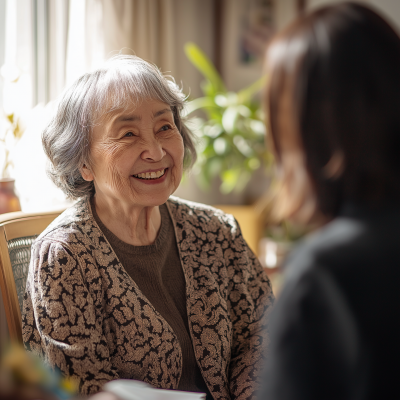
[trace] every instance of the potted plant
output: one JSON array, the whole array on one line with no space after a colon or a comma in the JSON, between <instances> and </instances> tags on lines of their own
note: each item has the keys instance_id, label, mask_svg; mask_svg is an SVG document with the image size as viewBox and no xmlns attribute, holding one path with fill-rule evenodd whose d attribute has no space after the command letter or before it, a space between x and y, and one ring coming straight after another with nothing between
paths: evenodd
<instances>
[{"instance_id":1,"label":"potted plant","mask_svg":"<svg viewBox=\"0 0 400 400\"><path fill-rule=\"evenodd\" d=\"M261 169L267 172L271 164L272 156L265 144L265 125L263 119L263 114L258 101L255 100L255 96L264 85L265 78L261 78L248 87L236 92L228 91L216 68L204 53L194 43L186 43L185 48L185 53L193 65L201 72L205 79L201 87L205 96L190 101L187 106L187 115L192 117L191 119L199 136L198 160L195 166L195 172L200 186L205 189L209 188L212 181L218 177L221 179L220 191L226 194L234 191L239 192L243 191L254 173Z\"/></svg>"},{"instance_id":2,"label":"potted plant","mask_svg":"<svg viewBox=\"0 0 400 400\"><path fill-rule=\"evenodd\" d=\"M248 87L236 92L228 91L221 77L212 63L199 47L192 43L186 43L185 48L185 53L193 65L201 72L205 79L201 86L204 96L188 102L186 111L192 122L199 138L198 149L198 160L194 167L194 173L201 188L207 190L216 179L220 179L219 191L224 194L243 192L254 174L263 171L262 178L264 182L270 179L269 173L273 158L265 143L265 127L263 114L259 102L255 97L265 83L265 78L261 78ZM258 243L263 229L263 224L256 207L249 205L234 206L230 205L216 205L226 212L234 215L239 222L243 233L252 250L257 254L259 249Z\"/></svg>"}]
</instances>

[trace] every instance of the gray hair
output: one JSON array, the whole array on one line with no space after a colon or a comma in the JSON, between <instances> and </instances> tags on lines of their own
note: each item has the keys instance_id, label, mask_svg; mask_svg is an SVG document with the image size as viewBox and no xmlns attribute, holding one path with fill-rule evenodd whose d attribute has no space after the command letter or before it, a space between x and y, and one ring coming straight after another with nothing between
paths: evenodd
<instances>
[{"instance_id":1,"label":"gray hair","mask_svg":"<svg viewBox=\"0 0 400 400\"><path fill-rule=\"evenodd\" d=\"M182 135L184 146L184 168L190 167L196 161L196 152L192 133L185 124L181 115L186 98L171 76L164 76L156 66L136 56L128 55L117 55L106 62L102 68L82 76L70 87L64 92L54 116L43 132L42 139L44 150L50 161L47 173L52 180L69 198L76 199L93 194L95 190L93 182L85 181L82 177L80 169L84 164L90 166L90 147L92 127L104 116L114 111L127 108L139 103L145 99L157 99L169 105L173 113L175 124Z\"/></svg>"}]
</instances>

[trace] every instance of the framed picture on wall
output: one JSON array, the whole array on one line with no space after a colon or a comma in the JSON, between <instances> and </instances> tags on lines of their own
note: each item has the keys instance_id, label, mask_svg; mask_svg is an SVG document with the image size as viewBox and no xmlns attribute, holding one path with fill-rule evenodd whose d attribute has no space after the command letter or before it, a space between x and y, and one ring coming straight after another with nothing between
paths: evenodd
<instances>
[{"instance_id":1,"label":"framed picture on wall","mask_svg":"<svg viewBox=\"0 0 400 400\"><path fill-rule=\"evenodd\" d=\"M224 0L223 4L220 54L222 75L229 90L236 91L252 83L261 76L263 57L267 44L275 32L280 29L293 19L301 11L299 7L304 7L305 0Z\"/></svg>"},{"instance_id":2,"label":"framed picture on wall","mask_svg":"<svg viewBox=\"0 0 400 400\"><path fill-rule=\"evenodd\" d=\"M274 0L249 0L246 4L242 4L242 12L240 16L239 28L240 30L238 44L239 51L238 54L240 63L247 65L258 61L259 58L262 58L266 45L273 34L275 26L274 25L274 8L273 6Z\"/></svg>"}]
</instances>

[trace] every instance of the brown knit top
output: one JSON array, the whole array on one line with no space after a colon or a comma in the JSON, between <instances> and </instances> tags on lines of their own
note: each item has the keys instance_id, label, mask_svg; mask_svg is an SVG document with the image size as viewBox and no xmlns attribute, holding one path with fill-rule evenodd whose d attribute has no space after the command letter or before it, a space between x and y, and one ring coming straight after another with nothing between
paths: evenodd
<instances>
[{"instance_id":1,"label":"brown knit top","mask_svg":"<svg viewBox=\"0 0 400 400\"><path fill-rule=\"evenodd\" d=\"M109 242L126 271L131 277L148 300L168 323L178 338L182 351L183 360L182 375L177 389L182 390L207 393L207 398L212 398L202 376L195 357L192 342L189 331L186 304L186 285L176 241L173 224L166 205L160 205L161 225L157 238L153 244L145 246L135 246L125 243L112 233L102 222L97 213L92 198L91 205L94 218Z\"/></svg>"}]
</instances>

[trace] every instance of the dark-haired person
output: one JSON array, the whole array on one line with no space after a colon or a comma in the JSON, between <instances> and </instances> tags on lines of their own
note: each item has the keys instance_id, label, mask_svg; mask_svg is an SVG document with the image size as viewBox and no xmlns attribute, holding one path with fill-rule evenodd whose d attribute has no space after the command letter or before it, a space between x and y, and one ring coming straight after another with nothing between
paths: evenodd
<instances>
[{"instance_id":1,"label":"dark-haired person","mask_svg":"<svg viewBox=\"0 0 400 400\"><path fill-rule=\"evenodd\" d=\"M156 387L206 393L209 399L250 399L257 385L265 343L264 316L273 298L270 283L258 261L247 245L234 218L211 207L170 197L180 183L183 168L196 158L190 132L181 117L185 97L175 83L163 76L155 66L137 57L120 55L113 58L100 69L84 75L66 91L51 122L43 133L43 144L50 161L50 174L54 181L69 197L79 200L51 224L34 243L23 310L23 339L27 348L43 356L50 365L79 380L81 394L97 393L106 382L119 378L142 380Z\"/></svg>"},{"instance_id":2,"label":"dark-haired person","mask_svg":"<svg viewBox=\"0 0 400 400\"><path fill-rule=\"evenodd\" d=\"M286 282L271 316L270 331L271 344L265 374L265 383L258 400L400 399L399 377L400 366L400 40L396 31L373 10L358 3L342 3L317 10L298 19L272 41L267 52L266 67L269 80L265 93L266 107L277 161L282 173L286 214L311 221L324 221L321 228L301 244L286 263Z\"/></svg>"}]
</instances>

